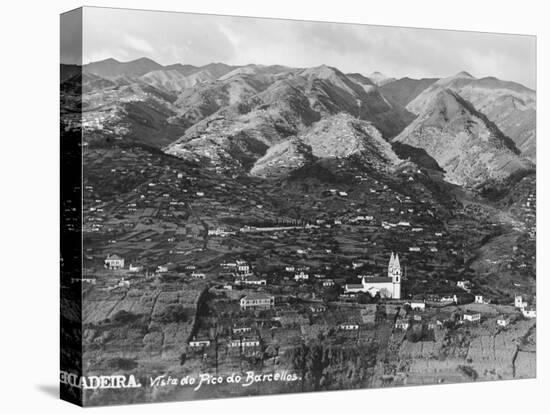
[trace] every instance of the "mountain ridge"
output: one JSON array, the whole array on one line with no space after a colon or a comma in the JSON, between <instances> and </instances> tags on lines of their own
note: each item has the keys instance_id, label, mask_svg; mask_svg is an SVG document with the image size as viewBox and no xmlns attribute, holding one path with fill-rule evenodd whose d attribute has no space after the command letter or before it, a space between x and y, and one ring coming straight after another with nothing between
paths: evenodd
<instances>
[{"instance_id":1,"label":"mountain ridge","mask_svg":"<svg viewBox=\"0 0 550 414\"><path fill-rule=\"evenodd\" d=\"M512 140L500 131L497 126L458 94L450 89L443 89L436 94L412 123L398 136L393 140L424 149L445 170L448 181L468 187L475 187L489 180L503 180L513 173L520 170L527 170L533 168L533 164L522 158L519 151Z\"/></svg>"}]
</instances>

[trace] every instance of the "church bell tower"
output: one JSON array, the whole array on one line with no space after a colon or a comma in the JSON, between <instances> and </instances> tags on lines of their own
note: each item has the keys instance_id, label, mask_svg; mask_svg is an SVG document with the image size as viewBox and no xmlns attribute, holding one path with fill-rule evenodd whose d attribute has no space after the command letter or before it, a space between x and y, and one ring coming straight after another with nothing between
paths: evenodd
<instances>
[{"instance_id":1,"label":"church bell tower","mask_svg":"<svg viewBox=\"0 0 550 414\"><path fill-rule=\"evenodd\" d=\"M392 294L392 298L396 299L400 299L401 293L401 289L400 289L402 273L398 254L394 254L392 251L388 268L388 277L392 279L393 290Z\"/></svg>"}]
</instances>

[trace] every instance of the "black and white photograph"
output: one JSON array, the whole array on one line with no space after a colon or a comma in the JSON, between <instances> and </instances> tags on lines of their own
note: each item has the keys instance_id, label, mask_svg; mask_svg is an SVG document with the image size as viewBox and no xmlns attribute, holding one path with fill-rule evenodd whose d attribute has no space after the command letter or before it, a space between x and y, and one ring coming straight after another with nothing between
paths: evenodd
<instances>
[{"instance_id":1,"label":"black and white photograph","mask_svg":"<svg viewBox=\"0 0 550 414\"><path fill-rule=\"evenodd\" d=\"M104 0L43 2L26 0L4 4L2 16L2 163L2 359L0 411L66 414L88 408L116 413L333 414L343 412L427 414L542 413L549 385L547 261L549 169L549 47L550 31L543 4L534 0L388 1L380 2L289 0L262 2L251 0Z\"/></svg>"},{"instance_id":2,"label":"black and white photograph","mask_svg":"<svg viewBox=\"0 0 550 414\"><path fill-rule=\"evenodd\" d=\"M62 313L61 396L87 406L323 391L533 378L536 374L536 38L532 36L85 7L61 16L61 139L62 253L61 284Z\"/></svg>"}]
</instances>

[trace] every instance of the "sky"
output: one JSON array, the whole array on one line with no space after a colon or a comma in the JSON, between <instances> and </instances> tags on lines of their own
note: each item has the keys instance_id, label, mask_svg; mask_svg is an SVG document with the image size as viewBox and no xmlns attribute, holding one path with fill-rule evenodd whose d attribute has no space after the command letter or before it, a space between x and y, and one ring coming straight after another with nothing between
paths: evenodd
<instances>
[{"instance_id":1,"label":"sky","mask_svg":"<svg viewBox=\"0 0 550 414\"><path fill-rule=\"evenodd\" d=\"M146 56L164 65L175 63L202 65L213 62L221 62L234 65L255 64L279 64L294 67L311 67L323 64L335 67L346 73L357 72L366 75L378 70L388 76L399 78L447 77L464 70L476 77L494 76L500 79L514 81L534 89L536 82L536 41L534 36L361 25L177 13L101 8L85 8L83 15L83 63L110 58L126 61Z\"/></svg>"}]
</instances>

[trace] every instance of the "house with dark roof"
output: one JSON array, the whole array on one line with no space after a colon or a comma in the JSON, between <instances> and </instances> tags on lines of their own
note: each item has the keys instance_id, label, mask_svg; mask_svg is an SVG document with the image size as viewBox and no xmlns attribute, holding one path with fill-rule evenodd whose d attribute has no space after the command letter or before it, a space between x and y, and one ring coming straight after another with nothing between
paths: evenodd
<instances>
[{"instance_id":1,"label":"house with dark roof","mask_svg":"<svg viewBox=\"0 0 550 414\"><path fill-rule=\"evenodd\" d=\"M275 305L275 300L274 296L269 295L261 293L254 293L247 295L240 299L240 306L242 310L253 309L258 310L267 309L272 309Z\"/></svg>"},{"instance_id":2,"label":"house with dark roof","mask_svg":"<svg viewBox=\"0 0 550 414\"><path fill-rule=\"evenodd\" d=\"M124 268L124 258L123 258L116 254L108 254L104 262L106 268L113 270L120 269Z\"/></svg>"}]
</instances>

